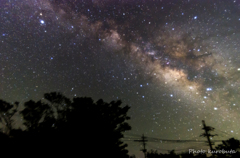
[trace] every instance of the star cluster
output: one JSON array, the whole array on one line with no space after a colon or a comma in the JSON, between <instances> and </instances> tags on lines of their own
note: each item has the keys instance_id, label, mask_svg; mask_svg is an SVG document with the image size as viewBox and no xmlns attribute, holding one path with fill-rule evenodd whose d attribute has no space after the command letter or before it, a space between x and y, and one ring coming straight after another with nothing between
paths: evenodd
<instances>
[{"instance_id":1,"label":"star cluster","mask_svg":"<svg viewBox=\"0 0 240 158\"><path fill-rule=\"evenodd\" d=\"M239 111L239 94L240 58L239 54L240 22L239 10L240 4L239 0L204 0L200 1L192 0L147 0L143 1L129 0L91 0L83 0L79 1L73 0L0 0L0 85L1 99L11 102L18 101L22 102L32 99L39 100L45 92L58 91L69 97L82 96L90 96L96 100L101 98L107 101L121 99L123 103L131 106L129 114L131 118L132 133L140 134L144 133L148 136L175 139L194 139L201 134L201 120L205 120L210 125L227 133L231 133L233 137L239 138L239 128L237 124L240 118ZM129 152L137 155L139 148L138 144L129 143ZM169 150L177 146L170 145Z\"/></svg>"}]
</instances>

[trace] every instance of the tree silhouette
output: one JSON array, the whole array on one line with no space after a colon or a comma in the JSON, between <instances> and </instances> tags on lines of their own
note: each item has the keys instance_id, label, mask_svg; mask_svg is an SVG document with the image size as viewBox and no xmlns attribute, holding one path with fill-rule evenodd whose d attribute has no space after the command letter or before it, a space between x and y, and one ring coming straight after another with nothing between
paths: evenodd
<instances>
[{"instance_id":1,"label":"tree silhouette","mask_svg":"<svg viewBox=\"0 0 240 158\"><path fill-rule=\"evenodd\" d=\"M16 110L19 104L18 102L15 102L15 105L13 105L2 100L0 100L0 121L5 128L5 130L4 130L6 134L9 134L12 129L13 129L12 125L14 121L13 122L12 116L18 111Z\"/></svg>"},{"instance_id":2,"label":"tree silhouette","mask_svg":"<svg viewBox=\"0 0 240 158\"><path fill-rule=\"evenodd\" d=\"M112 157L112 155L116 155L113 157L127 157L127 151L124 147L128 146L121 141L120 140L123 136L122 132L132 129L131 128L128 123L124 121L130 119L126 114L129 109L128 105L122 108L120 107L121 101L106 103L100 99L94 104L92 98L74 98L73 100L71 112L67 116L68 123L67 123L69 131L78 132L78 133L72 135L80 136L80 138L85 145L85 151L91 152L91 151L95 145L94 150L101 155L105 155L106 157L106 152L109 153L109 157ZM82 138L82 135L89 136L89 137Z\"/></svg>"},{"instance_id":3,"label":"tree silhouette","mask_svg":"<svg viewBox=\"0 0 240 158\"><path fill-rule=\"evenodd\" d=\"M69 109L71 104L71 100L67 98L60 93L54 92L50 93L48 93L44 94L44 98L48 101L50 102L52 109L55 114L55 118L58 120L62 120L62 121L66 120L66 114L64 113L68 112Z\"/></svg>"},{"instance_id":4,"label":"tree silhouette","mask_svg":"<svg viewBox=\"0 0 240 158\"><path fill-rule=\"evenodd\" d=\"M28 132L30 130L35 130L39 129L40 124L40 120L45 116L43 115L47 115L47 117L53 117L52 112L48 104L42 103L41 101L35 102L31 100L27 102L25 102L24 107L25 107L24 110L23 110L19 113L22 114L24 122L24 124L27 128Z\"/></svg>"},{"instance_id":5,"label":"tree silhouette","mask_svg":"<svg viewBox=\"0 0 240 158\"><path fill-rule=\"evenodd\" d=\"M64 96L60 93L53 92L44 94L44 100L35 102L31 100L24 104L25 109L20 113L23 117L24 123L28 129L24 132L15 132L15 140L18 140L18 143L24 140L24 148L26 148L33 153L41 151L41 154L45 154L50 156L61 156L74 157L72 156L87 154L87 157L103 157L107 158L114 157L120 158L128 157L128 152L125 148L127 145L120 140L123 136L123 132L132 128L125 121L131 119L127 115L130 106L121 107L121 102L120 100L107 103L101 99L94 103L92 99L87 97L75 98L72 101Z\"/></svg>"},{"instance_id":6,"label":"tree silhouette","mask_svg":"<svg viewBox=\"0 0 240 158\"><path fill-rule=\"evenodd\" d=\"M240 152L239 154L240 148L240 141L233 138L228 139L230 140L222 141L224 143L219 145L215 148L218 150L222 150L229 151L233 150L237 152L235 153L228 153L222 154L224 153L217 154L217 157L222 158L222 157L226 157L239 158L240 156Z\"/></svg>"}]
</instances>

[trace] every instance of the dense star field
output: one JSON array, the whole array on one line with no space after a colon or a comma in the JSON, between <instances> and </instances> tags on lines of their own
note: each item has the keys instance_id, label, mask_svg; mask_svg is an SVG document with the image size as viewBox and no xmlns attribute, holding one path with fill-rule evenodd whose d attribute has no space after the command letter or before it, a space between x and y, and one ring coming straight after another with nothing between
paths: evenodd
<instances>
[{"instance_id":1,"label":"dense star field","mask_svg":"<svg viewBox=\"0 0 240 158\"><path fill-rule=\"evenodd\" d=\"M121 99L124 105L128 104L131 108L128 114L132 119L128 122L132 127L131 131L125 133L140 135L144 134L148 137L185 140L207 140L198 136L202 133L202 120L205 120L207 125L211 126L222 132L214 139L218 140L232 137L239 139L239 129L240 111L239 107L240 67L240 0L234 0L129 0L11 0L0 0L0 98L9 102L19 101L21 105L30 99L37 100L41 99L44 93L57 91L70 98L85 96L91 97L96 101L101 98L106 102ZM147 149L158 149L162 152L173 149L180 150L195 146L195 149L208 149L207 143L180 143L148 142ZM140 142L127 141L129 153L142 157ZM20 126L22 120L16 116L17 122L16 126ZM127 136L132 140L138 137Z\"/></svg>"}]
</instances>

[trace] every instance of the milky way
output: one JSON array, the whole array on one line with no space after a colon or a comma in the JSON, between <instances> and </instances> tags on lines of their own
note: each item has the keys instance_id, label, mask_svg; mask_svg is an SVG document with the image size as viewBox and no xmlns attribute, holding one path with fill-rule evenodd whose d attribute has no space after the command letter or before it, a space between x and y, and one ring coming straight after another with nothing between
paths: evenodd
<instances>
[{"instance_id":1,"label":"milky way","mask_svg":"<svg viewBox=\"0 0 240 158\"><path fill-rule=\"evenodd\" d=\"M101 98L107 101L121 99L123 103L131 106L129 114L132 118L129 122L132 127L131 133L153 137L173 139L196 139L202 132L201 120L205 120L207 124L230 135L220 135L217 139L224 139L231 137L239 138L239 128L237 124L240 117L239 113L240 59L239 55L240 21L240 0L215 0L209 1L179 0L155 0L144 1L124 0L120 1L112 0L95 0L91 1L85 0L78 1L72 0L0 0L0 74L1 78L0 87L1 99L11 102L17 100L22 103L30 99L40 100L45 92L59 91L68 97L83 96L89 96L96 100ZM140 143L129 142L129 152L142 157ZM156 144L151 144L158 149L167 148L168 150L181 148L182 144ZM20 126L21 121L19 117L17 125ZM204 144L198 148L208 147Z\"/></svg>"}]
</instances>

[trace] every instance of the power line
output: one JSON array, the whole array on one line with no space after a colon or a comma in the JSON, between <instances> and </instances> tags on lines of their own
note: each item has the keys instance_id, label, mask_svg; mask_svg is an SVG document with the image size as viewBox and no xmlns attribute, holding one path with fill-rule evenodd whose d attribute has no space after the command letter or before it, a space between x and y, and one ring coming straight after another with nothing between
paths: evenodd
<instances>
[{"instance_id":1,"label":"power line","mask_svg":"<svg viewBox=\"0 0 240 158\"><path fill-rule=\"evenodd\" d=\"M233 136L227 133L217 129L214 129L225 134L229 136L233 137Z\"/></svg>"},{"instance_id":2,"label":"power line","mask_svg":"<svg viewBox=\"0 0 240 158\"><path fill-rule=\"evenodd\" d=\"M153 142L159 142L157 141L162 142L173 142L178 143L193 142L207 142L204 140L196 140L198 139L192 140L178 140L174 139L176 140L172 139L165 139L159 138L147 137L148 139L148 141ZM224 140L210 140L213 142L221 142ZM135 138L125 138L128 139L137 139Z\"/></svg>"},{"instance_id":3,"label":"power line","mask_svg":"<svg viewBox=\"0 0 240 158\"><path fill-rule=\"evenodd\" d=\"M141 137L141 135L137 134L133 134L129 133L127 134L123 134L126 135L132 136Z\"/></svg>"},{"instance_id":4,"label":"power line","mask_svg":"<svg viewBox=\"0 0 240 158\"><path fill-rule=\"evenodd\" d=\"M160 150L160 151L172 151L168 149L158 148L151 145L148 145L150 147L157 150ZM182 149L171 149L175 151L189 150L189 148L182 148ZM191 148L194 148L194 147L191 147ZM196 146L195 146L196 147Z\"/></svg>"}]
</instances>

